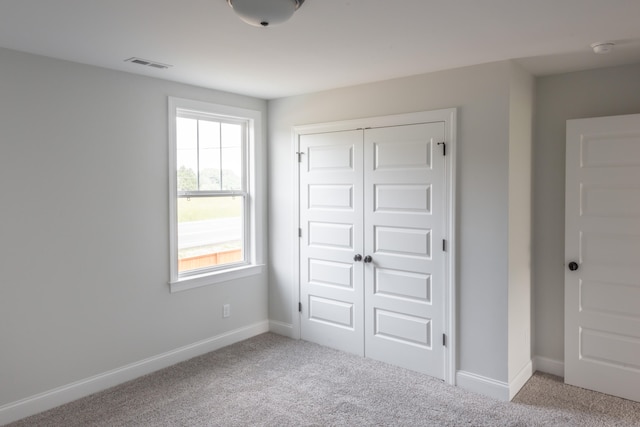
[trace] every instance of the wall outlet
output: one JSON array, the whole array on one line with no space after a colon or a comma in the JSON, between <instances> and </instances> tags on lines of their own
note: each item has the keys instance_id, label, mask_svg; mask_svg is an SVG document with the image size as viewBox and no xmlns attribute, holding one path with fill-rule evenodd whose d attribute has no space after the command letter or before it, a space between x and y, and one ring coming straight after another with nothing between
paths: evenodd
<instances>
[{"instance_id":1,"label":"wall outlet","mask_svg":"<svg viewBox=\"0 0 640 427\"><path fill-rule=\"evenodd\" d=\"M223 317L226 318L230 317L231 313L231 311L230 304L224 304L223 307Z\"/></svg>"}]
</instances>

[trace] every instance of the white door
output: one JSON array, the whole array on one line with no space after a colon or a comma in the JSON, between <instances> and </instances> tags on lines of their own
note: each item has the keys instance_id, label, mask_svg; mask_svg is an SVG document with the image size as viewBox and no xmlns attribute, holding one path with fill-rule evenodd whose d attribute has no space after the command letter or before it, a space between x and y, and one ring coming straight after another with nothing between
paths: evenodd
<instances>
[{"instance_id":1,"label":"white door","mask_svg":"<svg viewBox=\"0 0 640 427\"><path fill-rule=\"evenodd\" d=\"M444 348L443 344L444 308L444 253L443 243L445 226L444 217L444 165L443 148L436 145L444 140L444 122L365 130L365 193L364 197L365 229L365 254L372 257L365 265L365 356L429 374L440 379L444 379Z\"/></svg>"},{"instance_id":2,"label":"white door","mask_svg":"<svg viewBox=\"0 0 640 427\"><path fill-rule=\"evenodd\" d=\"M363 152L362 130L300 135L301 162L299 168L301 241L300 246L300 297L302 309L301 334L303 339L363 356L364 329L363 316L363 274L362 263L353 261L356 254L362 254L363 240L363 209L362 205L363 183Z\"/></svg>"},{"instance_id":3,"label":"white door","mask_svg":"<svg viewBox=\"0 0 640 427\"><path fill-rule=\"evenodd\" d=\"M300 265L301 335L304 339L444 378L444 299L445 291L443 239L445 234L444 151L437 143L444 141L445 122L299 135L301 161L299 170L300 200Z\"/></svg>"},{"instance_id":4,"label":"white door","mask_svg":"<svg viewBox=\"0 0 640 427\"><path fill-rule=\"evenodd\" d=\"M565 327L565 381L570 384L633 400L640 401L640 115L573 120L567 121L566 196L566 220Z\"/></svg>"}]
</instances>

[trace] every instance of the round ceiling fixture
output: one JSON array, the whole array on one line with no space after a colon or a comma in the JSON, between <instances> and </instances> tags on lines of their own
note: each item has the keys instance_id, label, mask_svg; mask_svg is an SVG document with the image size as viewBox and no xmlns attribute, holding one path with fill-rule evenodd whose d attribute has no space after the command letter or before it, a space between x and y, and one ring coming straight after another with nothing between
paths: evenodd
<instances>
[{"instance_id":1,"label":"round ceiling fixture","mask_svg":"<svg viewBox=\"0 0 640 427\"><path fill-rule=\"evenodd\" d=\"M612 51L614 47L614 43L610 42L598 42L590 45L593 50L594 53L599 54L606 54Z\"/></svg>"},{"instance_id":2,"label":"round ceiling fixture","mask_svg":"<svg viewBox=\"0 0 640 427\"><path fill-rule=\"evenodd\" d=\"M264 27L280 24L288 20L294 13L306 0L227 0L228 4L243 21L253 26Z\"/></svg>"}]
</instances>

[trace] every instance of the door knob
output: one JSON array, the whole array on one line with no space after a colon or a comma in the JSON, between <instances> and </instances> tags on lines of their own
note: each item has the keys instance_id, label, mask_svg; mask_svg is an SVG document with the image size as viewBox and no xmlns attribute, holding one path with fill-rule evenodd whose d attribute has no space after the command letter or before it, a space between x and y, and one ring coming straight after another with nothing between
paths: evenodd
<instances>
[{"instance_id":1,"label":"door knob","mask_svg":"<svg viewBox=\"0 0 640 427\"><path fill-rule=\"evenodd\" d=\"M579 266L579 264L575 262L570 262L568 265L569 270L574 271L578 270Z\"/></svg>"},{"instance_id":2,"label":"door knob","mask_svg":"<svg viewBox=\"0 0 640 427\"><path fill-rule=\"evenodd\" d=\"M364 262L367 263L373 262L372 261L372 257L368 255L364 257Z\"/></svg>"},{"instance_id":3,"label":"door knob","mask_svg":"<svg viewBox=\"0 0 640 427\"><path fill-rule=\"evenodd\" d=\"M354 261L358 262L362 260L362 255L358 254L356 254L353 259L354 259Z\"/></svg>"}]
</instances>

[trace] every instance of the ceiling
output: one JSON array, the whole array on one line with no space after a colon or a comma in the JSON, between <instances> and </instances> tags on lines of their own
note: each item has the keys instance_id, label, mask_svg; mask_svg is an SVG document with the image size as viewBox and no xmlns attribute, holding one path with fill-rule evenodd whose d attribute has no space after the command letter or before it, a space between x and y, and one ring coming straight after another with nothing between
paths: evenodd
<instances>
[{"instance_id":1,"label":"ceiling","mask_svg":"<svg viewBox=\"0 0 640 427\"><path fill-rule=\"evenodd\" d=\"M501 60L515 59L535 75L540 75L640 62L640 0L307 0L291 20L279 26L264 28L251 27L238 19L224 0L0 0L0 46L12 49L191 84L269 99ZM617 47L609 55L594 55L590 49L590 43L613 40ZM169 69L162 70L124 62L132 56L172 65Z\"/></svg>"}]
</instances>

